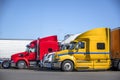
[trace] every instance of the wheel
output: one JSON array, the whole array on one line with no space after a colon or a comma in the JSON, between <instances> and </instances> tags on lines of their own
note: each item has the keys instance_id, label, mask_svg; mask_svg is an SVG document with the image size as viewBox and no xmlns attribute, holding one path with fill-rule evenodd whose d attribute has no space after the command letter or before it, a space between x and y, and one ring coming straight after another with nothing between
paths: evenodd
<instances>
[{"instance_id":1,"label":"wheel","mask_svg":"<svg viewBox=\"0 0 120 80\"><path fill-rule=\"evenodd\" d=\"M2 63L2 68L6 69L10 68L10 62L9 61L5 61L3 62Z\"/></svg>"},{"instance_id":2,"label":"wheel","mask_svg":"<svg viewBox=\"0 0 120 80\"><path fill-rule=\"evenodd\" d=\"M74 67L73 66L73 62L68 60L67 60L62 63L62 67L61 67L63 71L64 71L68 72L73 71Z\"/></svg>"},{"instance_id":3,"label":"wheel","mask_svg":"<svg viewBox=\"0 0 120 80\"><path fill-rule=\"evenodd\" d=\"M120 71L120 60L118 63L117 69Z\"/></svg>"},{"instance_id":4,"label":"wheel","mask_svg":"<svg viewBox=\"0 0 120 80\"><path fill-rule=\"evenodd\" d=\"M17 64L17 68L19 69L23 69L27 68L26 63L25 61L19 61Z\"/></svg>"}]
</instances>

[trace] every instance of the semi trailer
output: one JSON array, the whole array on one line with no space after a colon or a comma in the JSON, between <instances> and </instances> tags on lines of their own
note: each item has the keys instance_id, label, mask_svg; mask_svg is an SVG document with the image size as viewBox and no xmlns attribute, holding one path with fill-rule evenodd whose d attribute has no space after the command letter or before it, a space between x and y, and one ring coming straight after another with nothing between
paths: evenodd
<instances>
[{"instance_id":1,"label":"semi trailer","mask_svg":"<svg viewBox=\"0 0 120 80\"><path fill-rule=\"evenodd\" d=\"M52 35L54 36L50 36L42 38L38 38L37 40L33 40L31 43L26 46L26 50L27 51L23 52L16 53L11 56L11 60L7 61L4 61L2 65L4 69L5 68L14 67L21 69L25 68L29 68L31 66L35 66L39 64L40 64L41 60L42 61L44 54L50 53L49 52L49 50L51 50L55 52L59 50L59 45L58 40L56 35Z\"/></svg>"},{"instance_id":2,"label":"semi trailer","mask_svg":"<svg viewBox=\"0 0 120 80\"><path fill-rule=\"evenodd\" d=\"M111 55L112 65L112 69L116 70L120 70L120 27L116 28L111 30Z\"/></svg>"}]
</instances>

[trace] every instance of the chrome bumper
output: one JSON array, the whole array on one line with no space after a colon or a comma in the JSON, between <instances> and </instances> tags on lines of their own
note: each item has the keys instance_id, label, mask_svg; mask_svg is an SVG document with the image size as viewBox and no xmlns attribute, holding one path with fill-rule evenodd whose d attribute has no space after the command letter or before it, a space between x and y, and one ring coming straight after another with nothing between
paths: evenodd
<instances>
[{"instance_id":1,"label":"chrome bumper","mask_svg":"<svg viewBox=\"0 0 120 80\"><path fill-rule=\"evenodd\" d=\"M52 65L53 68L57 68L60 69L61 67L61 62L53 62Z\"/></svg>"},{"instance_id":2,"label":"chrome bumper","mask_svg":"<svg viewBox=\"0 0 120 80\"><path fill-rule=\"evenodd\" d=\"M16 63L12 62L11 63L11 67L16 67Z\"/></svg>"},{"instance_id":3,"label":"chrome bumper","mask_svg":"<svg viewBox=\"0 0 120 80\"><path fill-rule=\"evenodd\" d=\"M47 68L51 68L52 67L52 63L49 62L45 62L43 65L43 67Z\"/></svg>"}]
</instances>

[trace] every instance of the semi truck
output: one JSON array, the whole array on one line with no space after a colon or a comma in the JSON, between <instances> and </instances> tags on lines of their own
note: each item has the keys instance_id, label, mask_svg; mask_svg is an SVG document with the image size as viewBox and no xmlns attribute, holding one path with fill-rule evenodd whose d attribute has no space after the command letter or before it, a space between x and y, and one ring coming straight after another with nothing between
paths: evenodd
<instances>
[{"instance_id":1,"label":"semi truck","mask_svg":"<svg viewBox=\"0 0 120 80\"><path fill-rule=\"evenodd\" d=\"M23 51L21 52L25 51L26 47L25 48L26 44L30 43L33 39L0 39L0 67L2 63L4 60L10 60L12 54L13 55L15 53L19 52Z\"/></svg>"},{"instance_id":2,"label":"semi truck","mask_svg":"<svg viewBox=\"0 0 120 80\"><path fill-rule=\"evenodd\" d=\"M104 28L96 28L85 32L79 35L75 40L71 41L69 49L63 50L57 52L53 55L52 64L52 68L56 68L60 69L64 71L82 70L107 70L111 68L111 67L118 68L116 69L120 70L120 28L115 29L111 30L109 29L111 28L106 28L102 27Z\"/></svg>"},{"instance_id":3,"label":"semi truck","mask_svg":"<svg viewBox=\"0 0 120 80\"><path fill-rule=\"evenodd\" d=\"M40 64L41 60L42 61L44 54L50 53L49 52L49 50L51 50L55 52L59 50L59 44L57 38L57 36L55 35L51 36L50 36L42 38L38 38L37 40L33 40L31 43L26 46L26 51L24 52L17 53L12 55L11 58L11 60L9 61L4 61L2 65L3 65L3 68L15 67L21 69L25 68L29 68L31 66L35 66L39 64Z\"/></svg>"},{"instance_id":4,"label":"semi truck","mask_svg":"<svg viewBox=\"0 0 120 80\"><path fill-rule=\"evenodd\" d=\"M72 34L70 35L65 35L65 36L64 40L61 41L60 46L60 50L64 50L69 48L69 46L70 42L74 40L78 35L81 35L79 34ZM52 68L52 61L51 63L52 59L52 54L53 56L55 52L51 52L53 53L45 54L42 62L42 67L45 68Z\"/></svg>"}]
</instances>

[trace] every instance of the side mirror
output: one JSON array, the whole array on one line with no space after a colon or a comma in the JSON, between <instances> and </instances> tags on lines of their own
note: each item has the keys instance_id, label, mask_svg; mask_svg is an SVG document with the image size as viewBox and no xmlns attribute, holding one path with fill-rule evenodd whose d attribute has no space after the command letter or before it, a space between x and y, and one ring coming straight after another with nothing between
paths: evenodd
<instances>
[{"instance_id":1,"label":"side mirror","mask_svg":"<svg viewBox=\"0 0 120 80\"><path fill-rule=\"evenodd\" d=\"M29 53L33 52L31 51L30 49Z\"/></svg>"},{"instance_id":2,"label":"side mirror","mask_svg":"<svg viewBox=\"0 0 120 80\"><path fill-rule=\"evenodd\" d=\"M75 53L73 52L69 52L70 53L67 53L71 55Z\"/></svg>"},{"instance_id":3,"label":"side mirror","mask_svg":"<svg viewBox=\"0 0 120 80\"><path fill-rule=\"evenodd\" d=\"M28 45L27 43L26 47L30 47L29 43Z\"/></svg>"},{"instance_id":4,"label":"side mirror","mask_svg":"<svg viewBox=\"0 0 120 80\"><path fill-rule=\"evenodd\" d=\"M75 50L78 50L80 45L78 43L77 46L76 45Z\"/></svg>"},{"instance_id":5,"label":"side mirror","mask_svg":"<svg viewBox=\"0 0 120 80\"><path fill-rule=\"evenodd\" d=\"M78 50L79 49L79 45L78 44L75 48L75 50Z\"/></svg>"}]
</instances>

